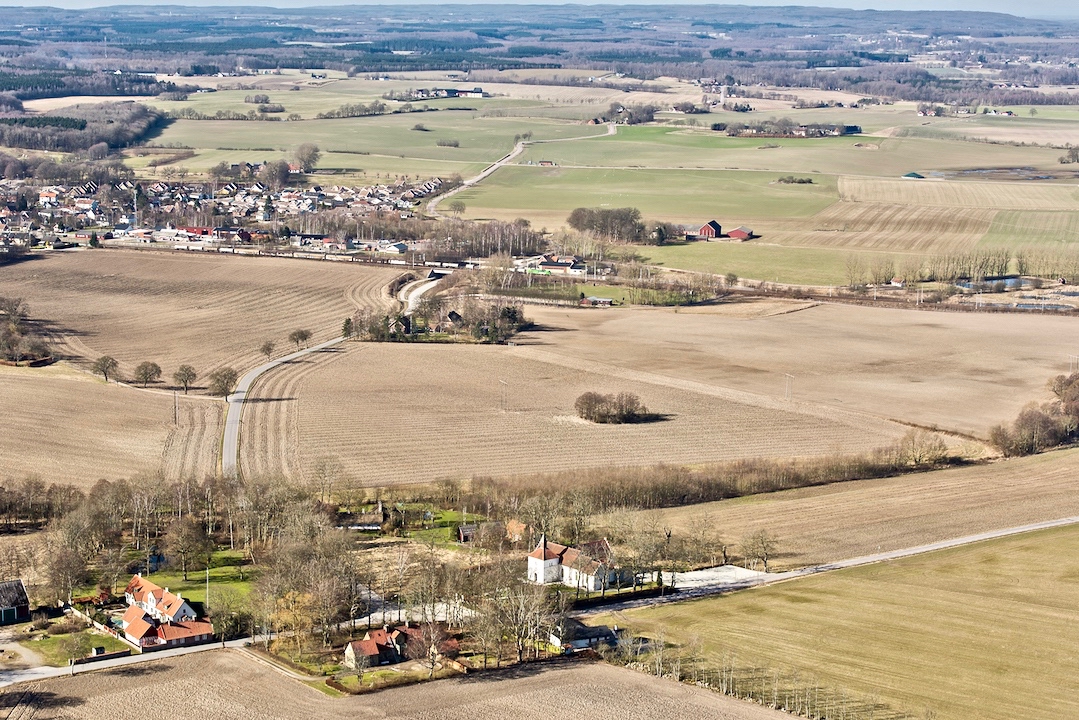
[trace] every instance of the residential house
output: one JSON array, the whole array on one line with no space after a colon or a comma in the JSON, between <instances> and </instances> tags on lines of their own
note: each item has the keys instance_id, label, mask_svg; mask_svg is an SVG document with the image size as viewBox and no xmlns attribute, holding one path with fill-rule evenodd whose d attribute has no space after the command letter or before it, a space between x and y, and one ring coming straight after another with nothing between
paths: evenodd
<instances>
[{"instance_id":1,"label":"residential house","mask_svg":"<svg viewBox=\"0 0 1079 720\"><path fill-rule=\"evenodd\" d=\"M146 650L158 649L203 643L213 640L213 625L207 621L199 620L194 610L178 593L174 593L136 574L125 589L125 598L129 606L121 619L121 628L128 641Z\"/></svg>"},{"instance_id":2,"label":"residential house","mask_svg":"<svg viewBox=\"0 0 1079 720\"><path fill-rule=\"evenodd\" d=\"M20 579L0 583L0 625L9 625L15 623L28 621L30 619L29 602L23 581Z\"/></svg>"},{"instance_id":3,"label":"residential house","mask_svg":"<svg viewBox=\"0 0 1079 720\"><path fill-rule=\"evenodd\" d=\"M529 581L540 584L561 584L590 591L600 591L617 582L621 572L612 566L613 552L608 541L604 539L582 544L579 549L547 541L546 536L541 536L540 543L527 557L527 576Z\"/></svg>"},{"instance_id":4,"label":"residential house","mask_svg":"<svg viewBox=\"0 0 1079 720\"><path fill-rule=\"evenodd\" d=\"M344 653L344 665L357 669L361 660L369 667L400 663L409 658L409 644L424 643L426 626L407 622L402 626L394 628L386 626L368 631L361 640L350 642L346 647ZM443 626L441 632L434 634L444 638L437 643L437 655L442 656L453 657L459 652L459 643L454 639L448 637Z\"/></svg>"},{"instance_id":5,"label":"residential house","mask_svg":"<svg viewBox=\"0 0 1079 720\"><path fill-rule=\"evenodd\" d=\"M566 653L570 653L590 648L596 648L602 645L615 646L618 642L617 634L605 625L595 626L589 626L577 620L568 617L560 620L550 633L549 642L556 647L562 648Z\"/></svg>"}]
</instances>

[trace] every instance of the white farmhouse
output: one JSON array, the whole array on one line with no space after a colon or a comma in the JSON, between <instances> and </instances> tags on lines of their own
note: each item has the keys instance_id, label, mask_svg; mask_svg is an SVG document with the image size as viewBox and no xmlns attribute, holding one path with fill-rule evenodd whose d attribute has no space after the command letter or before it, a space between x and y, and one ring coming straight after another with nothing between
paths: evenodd
<instances>
[{"instance_id":1,"label":"white farmhouse","mask_svg":"<svg viewBox=\"0 0 1079 720\"><path fill-rule=\"evenodd\" d=\"M527 576L529 581L539 584L561 583L571 587L593 591L600 591L618 581L619 571L612 566L612 551L609 542L604 539L583 544L580 549L546 541L546 536L541 536L540 543L527 557Z\"/></svg>"}]
</instances>

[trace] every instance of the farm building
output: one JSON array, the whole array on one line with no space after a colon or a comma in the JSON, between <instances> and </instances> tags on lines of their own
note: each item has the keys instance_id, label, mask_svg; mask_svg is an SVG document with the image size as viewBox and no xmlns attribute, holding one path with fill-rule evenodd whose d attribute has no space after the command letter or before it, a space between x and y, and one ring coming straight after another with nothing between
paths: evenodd
<instances>
[{"instance_id":1,"label":"farm building","mask_svg":"<svg viewBox=\"0 0 1079 720\"><path fill-rule=\"evenodd\" d=\"M437 641L436 655L454 657L459 651L459 642L455 639L447 637L445 625L438 624L439 631L428 635L428 640L424 638L426 626L407 622L402 626L395 628L386 626L368 631L361 640L353 641L347 644L344 651L344 665L354 669L364 665L371 667L401 663L409 657L409 644L413 645L413 657L424 652L417 653L416 643L427 643L431 637L444 639Z\"/></svg>"},{"instance_id":2,"label":"farm building","mask_svg":"<svg viewBox=\"0 0 1079 720\"><path fill-rule=\"evenodd\" d=\"M527 557L527 576L529 581L539 584L550 584L559 583L572 587L595 591L603 590L618 581L619 571L612 567L612 548L606 539L583 544L580 549L566 546L547 541L545 536L541 536L540 543Z\"/></svg>"},{"instance_id":3,"label":"farm building","mask_svg":"<svg viewBox=\"0 0 1079 720\"><path fill-rule=\"evenodd\" d=\"M696 236L699 238L707 238L716 239L720 238L723 234L721 225L715 220L711 220L699 229Z\"/></svg>"},{"instance_id":4,"label":"farm building","mask_svg":"<svg viewBox=\"0 0 1079 720\"><path fill-rule=\"evenodd\" d=\"M23 581L19 579L0 583L0 625L7 625L30 620L29 602Z\"/></svg>"},{"instance_id":5,"label":"farm building","mask_svg":"<svg viewBox=\"0 0 1079 720\"><path fill-rule=\"evenodd\" d=\"M742 226L728 232L728 237L733 240L744 241L752 239L754 236L752 229Z\"/></svg>"},{"instance_id":6,"label":"farm building","mask_svg":"<svg viewBox=\"0 0 1079 720\"><path fill-rule=\"evenodd\" d=\"M579 304L583 307L611 307L613 301L609 298L604 298L589 296L580 300Z\"/></svg>"},{"instance_id":7,"label":"farm building","mask_svg":"<svg viewBox=\"0 0 1079 720\"><path fill-rule=\"evenodd\" d=\"M617 635L606 625L590 626L572 618L563 618L550 632L550 643L556 647L562 648L566 653L591 648L595 648L601 645L615 646L618 642Z\"/></svg>"},{"instance_id":8,"label":"farm building","mask_svg":"<svg viewBox=\"0 0 1079 720\"><path fill-rule=\"evenodd\" d=\"M121 620L121 628L125 638L130 642L145 650L161 649L203 643L213 640L213 627L211 623L197 619L197 615L191 607L179 594L175 594L136 574L125 589L125 598L129 605Z\"/></svg>"}]
</instances>

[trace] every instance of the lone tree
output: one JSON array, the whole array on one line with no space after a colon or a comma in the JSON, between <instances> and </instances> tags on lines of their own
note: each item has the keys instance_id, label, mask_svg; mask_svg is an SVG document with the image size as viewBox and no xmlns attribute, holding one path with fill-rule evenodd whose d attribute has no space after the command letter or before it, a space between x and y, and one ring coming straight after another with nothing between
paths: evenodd
<instances>
[{"instance_id":1,"label":"lone tree","mask_svg":"<svg viewBox=\"0 0 1079 720\"><path fill-rule=\"evenodd\" d=\"M761 562L765 572L768 572L769 560L776 554L778 542L775 536L762 529L745 536L741 542L742 552L746 560L754 563Z\"/></svg>"},{"instance_id":2,"label":"lone tree","mask_svg":"<svg viewBox=\"0 0 1079 720\"><path fill-rule=\"evenodd\" d=\"M195 522L189 515L172 521L165 534L165 554L170 563L179 563L183 574L184 581L188 581L188 570L196 560L203 559L208 561L213 549L213 543L207 535L201 523Z\"/></svg>"},{"instance_id":3,"label":"lone tree","mask_svg":"<svg viewBox=\"0 0 1079 720\"><path fill-rule=\"evenodd\" d=\"M304 143L297 147L293 154L294 162L306 173L314 169L321 157L321 151L315 143Z\"/></svg>"},{"instance_id":4,"label":"lone tree","mask_svg":"<svg viewBox=\"0 0 1079 720\"><path fill-rule=\"evenodd\" d=\"M92 371L97 374L101 374L106 382L108 382L110 374L115 375L118 368L118 363L115 358L106 355L98 358L92 365Z\"/></svg>"},{"instance_id":5,"label":"lone tree","mask_svg":"<svg viewBox=\"0 0 1079 720\"><path fill-rule=\"evenodd\" d=\"M306 348L308 342L312 336L312 332L305 329L297 329L290 333L288 337L289 341L295 344L298 350L302 343Z\"/></svg>"},{"instance_id":6,"label":"lone tree","mask_svg":"<svg viewBox=\"0 0 1079 720\"><path fill-rule=\"evenodd\" d=\"M276 346L275 342L271 340L267 340L260 346L259 350L262 354L266 356L267 362L271 359Z\"/></svg>"},{"instance_id":7,"label":"lone tree","mask_svg":"<svg viewBox=\"0 0 1079 720\"><path fill-rule=\"evenodd\" d=\"M144 388L151 382L157 381L162 376L162 371L159 365L153 362L148 361L144 361L137 366L135 370L134 376L137 381L143 384Z\"/></svg>"},{"instance_id":8,"label":"lone tree","mask_svg":"<svg viewBox=\"0 0 1079 720\"><path fill-rule=\"evenodd\" d=\"M354 325L351 317L346 317L342 326L342 337L347 340L352 338L354 335Z\"/></svg>"},{"instance_id":9,"label":"lone tree","mask_svg":"<svg viewBox=\"0 0 1079 720\"><path fill-rule=\"evenodd\" d=\"M464 202L459 200L454 200L448 204L448 208L452 214L453 213L455 217L460 217L466 210L466 206Z\"/></svg>"},{"instance_id":10,"label":"lone tree","mask_svg":"<svg viewBox=\"0 0 1079 720\"><path fill-rule=\"evenodd\" d=\"M217 396L226 397L234 391L239 378L237 371L229 366L224 368L220 368L212 372L209 377L210 383L210 394Z\"/></svg>"},{"instance_id":11,"label":"lone tree","mask_svg":"<svg viewBox=\"0 0 1079 720\"><path fill-rule=\"evenodd\" d=\"M589 391L579 396L575 402L575 410L580 418L596 423L619 424L640 422L655 418L641 402L639 397L631 393L620 393L616 395L607 395Z\"/></svg>"},{"instance_id":12,"label":"lone tree","mask_svg":"<svg viewBox=\"0 0 1079 720\"><path fill-rule=\"evenodd\" d=\"M190 385L194 383L197 378L197 374L194 368L190 365L185 364L180 366L172 376L175 383L183 387L185 394L187 394Z\"/></svg>"}]
</instances>

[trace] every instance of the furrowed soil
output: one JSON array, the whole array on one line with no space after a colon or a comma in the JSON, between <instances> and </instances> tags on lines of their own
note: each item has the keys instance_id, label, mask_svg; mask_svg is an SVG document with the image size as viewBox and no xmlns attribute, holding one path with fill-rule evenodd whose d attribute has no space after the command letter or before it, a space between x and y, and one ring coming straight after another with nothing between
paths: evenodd
<instances>
[{"instance_id":1,"label":"furrowed soil","mask_svg":"<svg viewBox=\"0 0 1079 720\"><path fill-rule=\"evenodd\" d=\"M170 376L181 363L193 364L202 379L219 367L230 366L240 371L265 361L258 348L265 340L275 340L280 355L290 350L286 335L303 327L313 332L312 344L339 334L342 321L361 305L383 307L392 302L383 289L400 271L341 263L311 262L280 258L229 257L159 252L103 250L52 253L6 268L0 280L0 295L25 298L34 319L40 319L51 333L60 353L86 369L99 355L111 355L120 362L120 375L130 378L135 366L142 361L156 361L164 371L163 382L171 384Z\"/></svg>"},{"instance_id":2,"label":"furrowed soil","mask_svg":"<svg viewBox=\"0 0 1079 720\"><path fill-rule=\"evenodd\" d=\"M255 387L253 413L245 416L240 456L245 471L270 472L278 468L291 475L305 476L321 458L337 458L348 481L368 485L422 482L444 477L502 476L585 467L671 463L698 463L753 457L815 456L835 452L860 452L889 444L906 430L902 426L865 415L738 392L681 378L636 371L546 352L538 347L352 343L324 358L313 356L275 371ZM649 409L662 417L655 422L625 425L592 424L575 417L574 402L584 391L636 393Z\"/></svg>"},{"instance_id":3,"label":"furrowed soil","mask_svg":"<svg viewBox=\"0 0 1079 720\"><path fill-rule=\"evenodd\" d=\"M984 438L994 424L1012 420L1026 403L1050 399L1046 384L1051 377L1068 371L1076 324L1074 319L1014 314L984 314L898 310L835 304L808 305L795 301L751 300L680 309L642 308L586 309L527 307L528 316L545 329L520 336L520 343L533 343L545 352L585 363L602 363L783 400L786 374L793 375L793 400L862 413Z\"/></svg>"},{"instance_id":4,"label":"furrowed soil","mask_svg":"<svg viewBox=\"0 0 1079 720\"><path fill-rule=\"evenodd\" d=\"M183 476L200 478L216 471L224 404L205 398L174 398L171 393L151 392L106 383L65 363L43 368L0 367L0 417L6 418L0 437L0 455L3 459L2 476L14 478L35 474L48 482L65 482L87 487L100 478L114 479L142 472L162 472L169 480ZM173 423L176 410L179 424Z\"/></svg>"},{"instance_id":5,"label":"furrowed soil","mask_svg":"<svg viewBox=\"0 0 1079 720\"><path fill-rule=\"evenodd\" d=\"M150 705L161 715L212 720L289 719L300 717L330 720L360 718L410 718L414 720L473 720L512 717L524 720L546 720L559 717L648 719L658 717L705 717L720 720L773 720L787 715L696 688L597 663L567 662L464 677L387 690L368 696L332 698L234 651L216 650L105 671L81 674L8 688L0 697L0 706L12 708L10 717L33 717L38 720L83 719L143 720Z\"/></svg>"}]
</instances>

